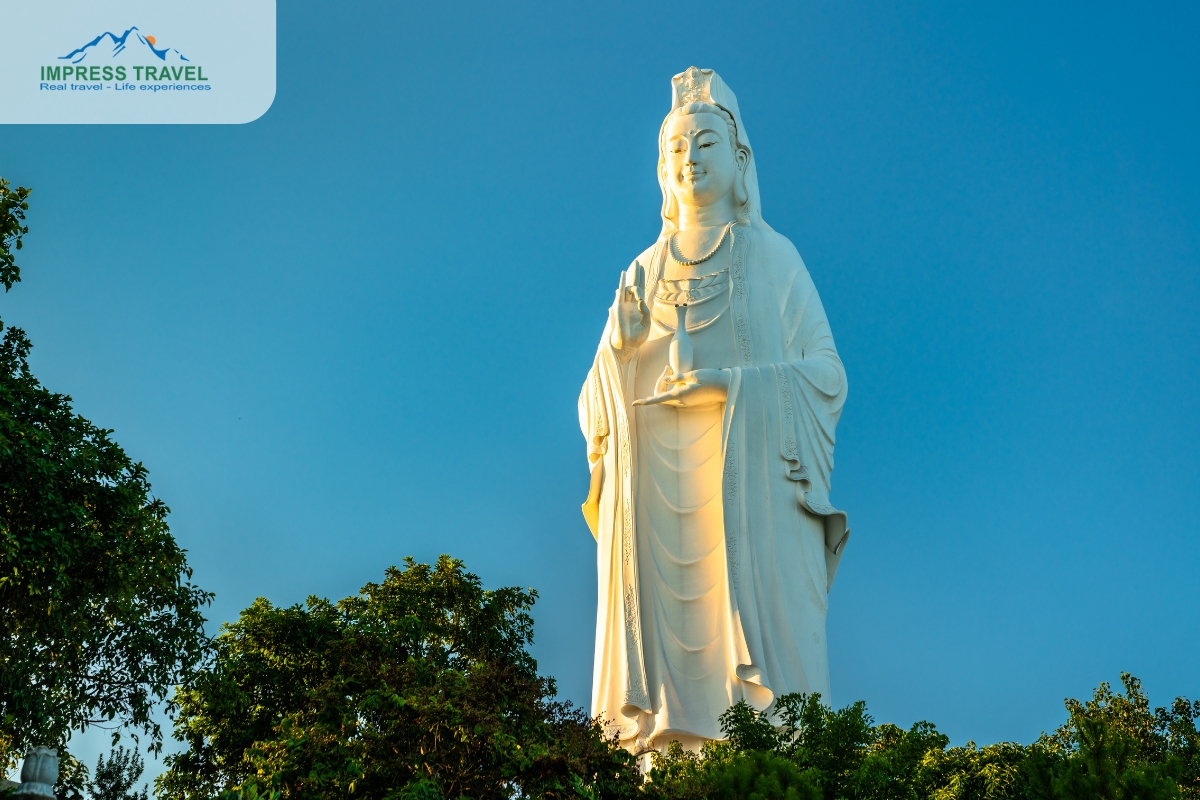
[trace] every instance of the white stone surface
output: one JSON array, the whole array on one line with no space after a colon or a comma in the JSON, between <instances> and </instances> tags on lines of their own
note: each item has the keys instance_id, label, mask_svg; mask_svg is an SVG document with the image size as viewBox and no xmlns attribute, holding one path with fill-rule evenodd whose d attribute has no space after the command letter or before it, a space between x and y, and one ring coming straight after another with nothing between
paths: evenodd
<instances>
[{"instance_id":1,"label":"white stone surface","mask_svg":"<svg viewBox=\"0 0 1200 800\"><path fill-rule=\"evenodd\" d=\"M592 709L630 750L664 749L672 739L691 749L722 735L716 718L739 699L766 710L780 693L830 691L825 626L827 598L848 534L845 514L828 504L835 429L847 393L846 379L818 293L794 245L762 220L755 160L735 97L715 72L691 68L672 79L672 108L659 133L659 180L663 192L662 233L620 276L613 306L579 402L580 421L587 443L592 486L582 510L598 543L599 588Z\"/></svg>"},{"instance_id":2,"label":"white stone surface","mask_svg":"<svg viewBox=\"0 0 1200 800\"><path fill-rule=\"evenodd\" d=\"M36 747L27 752L21 771L21 783L14 795L55 798L53 787L59 778L59 758L56 750L45 747Z\"/></svg>"}]
</instances>

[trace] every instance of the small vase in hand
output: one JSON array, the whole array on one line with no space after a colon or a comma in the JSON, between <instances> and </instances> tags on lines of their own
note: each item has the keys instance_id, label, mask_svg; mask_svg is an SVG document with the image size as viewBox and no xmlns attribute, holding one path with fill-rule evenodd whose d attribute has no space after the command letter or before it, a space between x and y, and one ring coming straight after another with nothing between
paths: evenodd
<instances>
[{"instance_id":1,"label":"small vase in hand","mask_svg":"<svg viewBox=\"0 0 1200 800\"><path fill-rule=\"evenodd\" d=\"M693 346L687 331L686 322L687 305L676 305L677 317L677 327L673 338L669 346L669 363L673 373L679 375L689 372L693 370Z\"/></svg>"}]
</instances>

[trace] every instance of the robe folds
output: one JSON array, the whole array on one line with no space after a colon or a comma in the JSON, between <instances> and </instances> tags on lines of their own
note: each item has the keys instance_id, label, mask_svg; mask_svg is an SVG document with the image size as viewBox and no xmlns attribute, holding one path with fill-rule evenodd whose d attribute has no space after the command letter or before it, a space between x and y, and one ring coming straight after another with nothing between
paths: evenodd
<instances>
[{"instance_id":1,"label":"robe folds","mask_svg":"<svg viewBox=\"0 0 1200 800\"><path fill-rule=\"evenodd\" d=\"M732 376L721 422L720 496L725 570L720 629L728 659L728 704L744 699L759 710L768 709L778 694L815 691L830 700L825 625L827 596L849 534L845 514L828 503L836 428L847 392L846 379L818 293L793 243L757 219L732 226L728 282L730 327L736 363L726 365ZM597 541L598 599L592 711L631 750L662 749L671 738L694 742L719 736L715 718L702 730L682 730L665 724L663 687L647 685L646 651L657 643L644 641L643 584L664 576L639 574L637 511L639 447L634 390L639 355L616 352L610 345L611 316L579 399L580 424L588 444L592 488L582 510ZM627 279L632 286L639 261L646 273L645 302L652 305L665 260L667 239L663 237L630 266Z\"/></svg>"}]
</instances>

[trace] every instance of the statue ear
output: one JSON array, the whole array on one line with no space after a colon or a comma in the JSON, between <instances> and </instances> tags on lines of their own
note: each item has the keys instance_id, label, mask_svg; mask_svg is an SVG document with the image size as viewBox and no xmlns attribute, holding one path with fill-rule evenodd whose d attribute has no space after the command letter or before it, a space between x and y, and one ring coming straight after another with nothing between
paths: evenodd
<instances>
[{"instance_id":1,"label":"statue ear","mask_svg":"<svg viewBox=\"0 0 1200 800\"><path fill-rule=\"evenodd\" d=\"M748 192L746 186L746 175L749 159L748 155L745 150L738 148L735 156L737 169L738 173L735 179L735 199L738 204L743 206L749 201Z\"/></svg>"}]
</instances>

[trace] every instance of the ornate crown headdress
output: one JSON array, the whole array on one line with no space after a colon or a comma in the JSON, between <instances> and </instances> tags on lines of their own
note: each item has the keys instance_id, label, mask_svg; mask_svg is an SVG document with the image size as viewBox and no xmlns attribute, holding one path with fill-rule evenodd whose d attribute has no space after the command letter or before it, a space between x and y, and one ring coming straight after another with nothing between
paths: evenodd
<instances>
[{"instance_id":1,"label":"ornate crown headdress","mask_svg":"<svg viewBox=\"0 0 1200 800\"><path fill-rule=\"evenodd\" d=\"M710 86L711 82L711 72L707 75L701 70L693 66L683 73L681 83L679 97L681 104L685 105L699 102L712 103Z\"/></svg>"},{"instance_id":2,"label":"ornate crown headdress","mask_svg":"<svg viewBox=\"0 0 1200 800\"><path fill-rule=\"evenodd\" d=\"M695 103L704 103L714 105L725 111L732 117L739 145L748 146L741 122L736 99L720 77L713 70L701 69L693 66L672 78L673 110Z\"/></svg>"}]
</instances>

